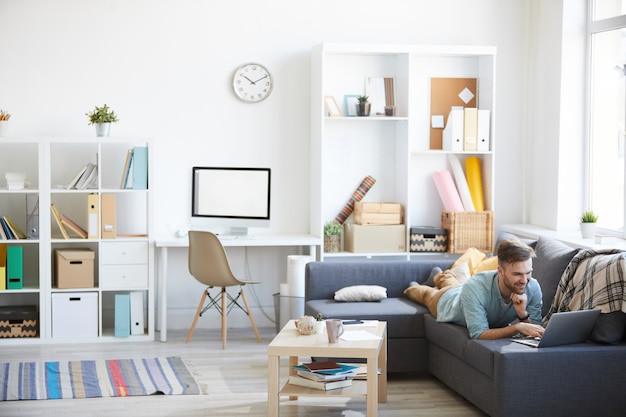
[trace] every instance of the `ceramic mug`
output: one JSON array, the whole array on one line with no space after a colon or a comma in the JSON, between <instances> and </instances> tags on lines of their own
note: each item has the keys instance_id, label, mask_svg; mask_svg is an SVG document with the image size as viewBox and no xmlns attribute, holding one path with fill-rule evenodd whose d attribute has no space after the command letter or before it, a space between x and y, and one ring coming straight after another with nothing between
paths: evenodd
<instances>
[{"instance_id":1,"label":"ceramic mug","mask_svg":"<svg viewBox=\"0 0 626 417\"><path fill-rule=\"evenodd\" d=\"M341 319L326 319L326 328L328 336L329 343L337 343L339 337L343 334L344 330L343 324Z\"/></svg>"}]
</instances>

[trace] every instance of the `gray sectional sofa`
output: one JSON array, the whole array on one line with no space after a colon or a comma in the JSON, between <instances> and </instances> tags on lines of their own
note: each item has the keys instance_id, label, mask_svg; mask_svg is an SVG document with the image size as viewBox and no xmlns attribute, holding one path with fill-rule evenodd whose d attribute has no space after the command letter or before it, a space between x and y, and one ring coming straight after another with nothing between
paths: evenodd
<instances>
[{"instance_id":1,"label":"gray sectional sofa","mask_svg":"<svg viewBox=\"0 0 626 417\"><path fill-rule=\"evenodd\" d=\"M455 258L448 258L441 261L421 260L403 261L315 262L307 264L305 279L305 313L312 315L321 314L326 317L372 319L388 321L388 369L389 373L404 372L429 372L490 416L626 416L626 407L622 401L626 378L626 343L624 339L626 315L622 312L601 315L593 335L594 340L611 343L588 342L583 344L537 349L518 344L506 339L487 341L470 339L465 327L447 323L438 323L424 307L409 300L402 292L414 281L425 284L435 266L446 269L451 266ZM538 254L533 263L533 275L539 282L543 291L543 313L548 312L560 278L570 261L579 251L554 240L541 238L532 244ZM378 285L387 288L387 298L377 302L339 302L334 300L334 293L341 288L356 285Z\"/></svg>"}]
</instances>

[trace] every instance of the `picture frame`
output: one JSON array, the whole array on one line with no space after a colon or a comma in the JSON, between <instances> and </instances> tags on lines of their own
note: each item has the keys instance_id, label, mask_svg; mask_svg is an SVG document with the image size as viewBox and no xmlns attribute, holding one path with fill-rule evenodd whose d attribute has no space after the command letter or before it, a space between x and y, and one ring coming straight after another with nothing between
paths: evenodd
<instances>
[{"instance_id":1,"label":"picture frame","mask_svg":"<svg viewBox=\"0 0 626 417\"><path fill-rule=\"evenodd\" d=\"M329 117L341 117L344 115L343 114L337 102L334 97L335 96L328 95L324 97L324 104L327 111Z\"/></svg>"},{"instance_id":2,"label":"picture frame","mask_svg":"<svg viewBox=\"0 0 626 417\"><path fill-rule=\"evenodd\" d=\"M357 94L345 94L347 95L344 95L345 117L355 117L357 116L356 105L358 102L359 95Z\"/></svg>"}]
</instances>

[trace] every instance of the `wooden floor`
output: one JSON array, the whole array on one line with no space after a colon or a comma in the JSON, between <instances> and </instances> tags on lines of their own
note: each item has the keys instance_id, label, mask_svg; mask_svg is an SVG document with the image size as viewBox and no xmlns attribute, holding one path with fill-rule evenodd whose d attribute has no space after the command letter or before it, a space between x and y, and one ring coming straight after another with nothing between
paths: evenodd
<instances>
[{"instance_id":1,"label":"wooden floor","mask_svg":"<svg viewBox=\"0 0 626 417\"><path fill-rule=\"evenodd\" d=\"M0 402L0 417L36 416L149 416L196 417L267 416L267 345L274 335L273 329L260 329L264 343L258 343L250 329L229 330L228 347L222 351L219 331L197 329L190 344L185 344L186 331L168 331L168 342L77 344L63 344L1 347L0 361L34 361L133 358L156 356L179 356L183 358L201 386L204 394L199 396L158 396L64 400L15 401ZM379 404L379 416L384 417L409 416L485 416L482 412L434 378L427 376L401 376L390 374L388 386L388 403ZM365 400L304 398L290 402L286 397L281 399L280 416L361 417L366 415ZM286 376L286 358L281 369Z\"/></svg>"}]
</instances>

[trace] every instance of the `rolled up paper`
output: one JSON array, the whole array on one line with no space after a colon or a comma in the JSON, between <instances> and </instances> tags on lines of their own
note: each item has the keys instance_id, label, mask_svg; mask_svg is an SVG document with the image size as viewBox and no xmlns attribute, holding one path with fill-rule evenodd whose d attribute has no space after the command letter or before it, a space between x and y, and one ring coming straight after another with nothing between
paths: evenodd
<instances>
[{"instance_id":1,"label":"rolled up paper","mask_svg":"<svg viewBox=\"0 0 626 417\"><path fill-rule=\"evenodd\" d=\"M449 154L448 158L452 171L453 177L465 211L468 212L474 212L475 210L471 195L469 189L466 177L461 164L457 155L453 154Z\"/></svg>"},{"instance_id":2,"label":"rolled up paper","mask_svg":"<svg viewBox=\"0 0 626 417\"><path fill-rule=\"evenodd\" d=\"M462 212L464 211L462 202L451 175L449 171L446 170L433 173L433 179L438 192L443 204L445 211Z\"/></svg>"},{"instance_id":3,"label":"rolled up paper","mask_svg":"<svg viewBox=\"0 0 626 417\"><path fill-rule=\"evenodd\" d=\"M362 200L369 190L374 184L376 181L373 177L367 176L362 182L359 186L354 192L349 200L340 211L335 218L336 223L343 224L353 211L355 203Z\"/></svg>"},{"instance_id":4,"label":"rolled up paper","mask_svg":"<svg viewBox=\"0 0 626 417\"><path fill-rule=\"evenodd\" d=\"M484 211L484 205L481 174L480 161L478 157L468 157L465 162L466 164L466 175L471 197L476 211Z\"/></svg>"}]
</instances>

